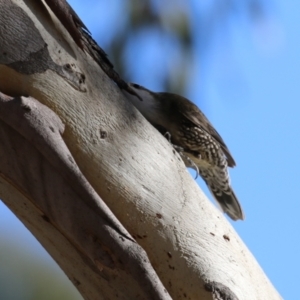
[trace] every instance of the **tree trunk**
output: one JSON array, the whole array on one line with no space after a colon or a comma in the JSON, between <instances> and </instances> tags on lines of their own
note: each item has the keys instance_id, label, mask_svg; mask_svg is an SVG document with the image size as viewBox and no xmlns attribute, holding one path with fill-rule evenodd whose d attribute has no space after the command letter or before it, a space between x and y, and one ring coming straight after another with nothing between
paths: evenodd
<instances>
[{"instance_id":1,"label":"tree trunk","mask_svg":"<svg viewBox=\"0 0 300 300\"><path fill-rule=\"evenodd\" d=\"M69 277L85 299L170 299L169 293L173 299L281 299L256 261L224 217L205 197L168 141L155 130L126 99L123 92L103 71L92 57L81 49L66 29L59 15L55 15L45 2L33 0L0 0L0 91L5 94L0 94L0 196L6 204L36 237Z\"/></svg>"}]
</instances>

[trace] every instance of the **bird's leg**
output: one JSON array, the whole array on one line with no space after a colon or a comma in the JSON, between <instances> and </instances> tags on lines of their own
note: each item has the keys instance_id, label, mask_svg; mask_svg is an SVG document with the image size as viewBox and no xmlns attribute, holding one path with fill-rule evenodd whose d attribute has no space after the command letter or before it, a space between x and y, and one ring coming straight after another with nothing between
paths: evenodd
<instances>
[{"instance_id":1,"label":"bird's leg","mask_svg":"<svg viewBox=\"0 0 300 300\"><path fill-rule=\"evenodd\" d=\"M164 135L169 142L173 147L176 152L179 153L180 157L181 157L185 164L186 165L191 168L195 170L196 171L196 175L195 180L198 178L199 172L198 166L195 163L189 156L185 154L184 148L174 144L171 141L171 136L170 132L166 131Z\"/></svg>"},{"instance_id":2,"label":"bird's leg","mask_svg":"<svg viewBox=\"0 0 300 300\"><path fill-rule=\"evenodd\" d=\"M195 162L188 156L182 147L175 145L173 145L174 149L179 153L186 166L187 166L195 170L196 172L195 181L198 178L199 174L199 169Z\"/></svg>"}]
</instances>

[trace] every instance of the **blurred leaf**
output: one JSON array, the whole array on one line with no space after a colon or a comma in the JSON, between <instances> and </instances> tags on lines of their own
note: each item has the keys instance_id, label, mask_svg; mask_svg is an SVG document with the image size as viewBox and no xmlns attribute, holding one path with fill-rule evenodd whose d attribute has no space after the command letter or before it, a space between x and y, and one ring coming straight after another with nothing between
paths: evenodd
<instances>
[{"instance_id":1,"label":"blurred leaf","mask_svg":"<svg viewBox=\"0 0 300 300\"><path fill-rule=\"evenodd\" d=\"M161 90L166 90L184 94L186 89L194 74L189 69L199 63L197 56L203 61L210 50L213 41L220 30L224 32L230 30L226 25L231 16L250 16L250 20L255 21L258 16L263 17L266 10L265 6L267 0L221 0L217 1L209 0L204 1L192 0L188 1L178 0L167 0L163 1L153 0L126 0L127 11L121 13L129 15L126 19L126 24L121 30L111 37L112 41L106 50L119 72L129 81L137 82L143 85L151 85ZM147 38L151 39L162 54L152 58L152 63L157 65L160 71L159 76L154 72L149 72L148 68L138 67L142 69L137 72L132 64L142 61L149 57L147 48L142 47ZM127 55L123 55L129 46L137 59L135 61ZM197 51L196 44L200 46ZM144 34L144 40L140 36Z\"/></svg>"}]
</instances>

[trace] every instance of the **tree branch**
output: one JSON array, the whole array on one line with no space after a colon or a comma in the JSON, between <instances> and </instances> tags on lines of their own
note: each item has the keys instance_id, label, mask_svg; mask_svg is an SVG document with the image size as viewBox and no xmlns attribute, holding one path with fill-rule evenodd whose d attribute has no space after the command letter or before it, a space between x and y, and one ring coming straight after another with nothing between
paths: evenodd
<instances>
[{"instance_id":1,"label":"tree branch","mask_svg":"<svg viewBox=\"0 0 300 300\"><path fill-rule=\"evenodd\" d=\"M114 216L86 180L80 171L61 137L64 127L59 118L48 108L32 98L10 98L0 93L0 116L1 124L0 138L2 142L0 148L1 165L0 170L3 185L15 189L22 194L22 209L20 209L20 199L12 197L7 198L5 193L1 193L5 203L35 234L38 239L50 253L58 251L50 243L54 243L64 255L52 255L62 267L69 269L71 263L77 266L69 276L84 296L90 299L98 299L99 293L97 286L103 286L108 277L115 290L122 290L129 286L135 291L130 295L134 298L137 292L146 299L170 299L151 265L145 252L135 241ZM99 277L95 286L87 285L86 278L81 272L88 267L89 277ZM114 272L122 274L117 281L113 277ZM61 245L57 244L56 235L58 235ZM133 281L138 282L139 288Z\"/></svg>"},{"instance_id":2,"label":"tree branch","mask_svg":"<svg viewBox=\"0 0 300 300\"><path fill-rule=\"evenodd\" d=\"M135 109L116 85L103 72L94 59L79 48L49 7L40 1L2 0L0 12L0 28L9 28L5 31L0 31L0 91L10 95L30 95L56 113L65 125L62 142L58 133L61 127L60 123L47 133L47 138L57 135L42 152L40 146L41 134L35 134L36 140L22 138L24 150L18 150L20 146L16 141L20 128L14 131L2 122L1 129L10 132L1 148L1 155L13 153L8 164L12 166L13 174L0 176L1 184L0 192L5 202L42 243L87 299L113 299L118 297L122 299L155 299L138 285L136 280L140 273L131 269L130 264L134 252L121 256L123 250L134 249L141 253L139 257L145 257L140 247L131 240L129 233L134 237L147 253L154 269L173 299L210 299L230 293L240 299L281 299L253 257L224 217L204 196L185 168L180 158L170 145ZM105 236L110 239L122 237L121 242L107 250ZM145 288L166 297L160 285L158 290L151 284ZM126 230L117 221L102 204L97 194L102 198ZM151 277L158 283L149 268L143 281ZM41 122L47 118L43 115L37 118L41 127L49 128ZM49 195L49 188L59 201L55 202ZM59 164L64 164L64 172L59 171ZM209 290L206 285L218 282ZM32 152L35 141L37 151ZM74 163L69 157L73 157L79 168ZM36 195L35 203L30 195ZM12 177L20 173L20 177ZM47 231L51 234L44 236Z\"/></svg>"}]
</instances>

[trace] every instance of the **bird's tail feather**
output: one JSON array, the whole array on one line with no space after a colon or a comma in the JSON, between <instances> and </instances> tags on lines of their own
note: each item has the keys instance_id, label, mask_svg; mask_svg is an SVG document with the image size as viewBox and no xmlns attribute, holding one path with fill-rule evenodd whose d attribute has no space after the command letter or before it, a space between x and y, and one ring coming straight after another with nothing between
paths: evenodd
<instances>
[{"instance_id":1,"label":"bird's tail feather","mask_svg":"<svg viewBox=\"0 0 300 300\"><path fill-rule=\"evenodd\" d=\"M221 207L221 208L231 219L236 220L241 219L239 220L244 220L245 218L243 211L239 202L234 192L230 186L227 191L222 191L211 188L209 184L208 187L210 190L215 199Z\"/></svg>"}]
</instances>

